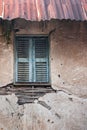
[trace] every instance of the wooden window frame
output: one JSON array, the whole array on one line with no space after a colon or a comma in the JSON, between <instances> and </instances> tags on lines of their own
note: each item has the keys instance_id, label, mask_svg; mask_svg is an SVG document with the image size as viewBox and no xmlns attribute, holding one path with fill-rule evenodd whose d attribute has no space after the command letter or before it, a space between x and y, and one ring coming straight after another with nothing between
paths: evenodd
<instances>
[{"instance_id":1,"label":"wooden window frame","mask_svg":"<svg viewBox=\"0 0 87 130\"><path fill-rule=\"evenodd\" d=\"M49 42L49 38L48 35L15 35L15 39L16 39L16 38L21 36L31 38L35 37L40 38L40 37L47 38L48 40L48 71L49 75L48 73L49 77L48 75L49 81L47 82L38 82L40 83L36 82L16 82L16 78L15 80L16 76L16 71L15 73L16 67L15 68L16 64L15 66L16 61L15 63L16 59L15 53L16 54L15 52L17 51L16 48L16 40L15 40L14 45L14 85L30 85L30 86L34 85L35 86L39 85L43 86L41 85L50 86L51 83L49 82L51 81L50 78L50 65L49 61L50 49Z\"/></svg>"}]
</instances>

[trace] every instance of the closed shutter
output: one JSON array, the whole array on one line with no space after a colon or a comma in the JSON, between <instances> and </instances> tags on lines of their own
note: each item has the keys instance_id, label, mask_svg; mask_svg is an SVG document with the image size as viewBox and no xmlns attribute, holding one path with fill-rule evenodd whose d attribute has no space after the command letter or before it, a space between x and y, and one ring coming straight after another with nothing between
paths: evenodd
<instances>
[{"instance_id":1,"label":"closed shutter","mask_svg":"<svg viewBox=\"0 0 87 130\"><path fill-rule=\"evenodd\" d=\"M49 54L47 38L37 37L18 36L16 38L16 66L15 64L16 71L15 82L20 83L47 83L49 82L49 78L48 59L49 55L47 54Z\"/></svg>"},{"instance_id":2,"label":"closed shutter","mask_svg":"<svg viewBox=\"0 0 87 130\"><path fill-rule=\"evenodd\" d=\"M31 73L32 66L31 63L31 50L30 52L32 44L30 39L26 37L17 37L16 40L16 82L31 82L31 78L32 79L30 72ZM30 45L29 43L30 41Z\"/></svg>"},{"instance_id":3,"label":"closed shutter","mask_svg":"<svg viewBox=\"0 0 87 130\"><path fill-rule=\"evenodd\" d=\"M37 38L34 40L35 46L35 81L38 82L48 82L49 80L48 64L48 54L49 50L48 49L48 45L47 38Z\"/></svg>"}]
</instances>

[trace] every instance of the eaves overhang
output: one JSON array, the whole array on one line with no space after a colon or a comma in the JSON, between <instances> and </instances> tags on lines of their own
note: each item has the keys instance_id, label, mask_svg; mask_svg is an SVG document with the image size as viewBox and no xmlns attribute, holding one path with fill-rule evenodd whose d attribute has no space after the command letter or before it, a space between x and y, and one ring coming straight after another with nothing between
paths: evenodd
<instances>
[{"instance_id":1,"label":"eaves overhang","mask_svg":"<svg viewBox=\"0 0 87 130\"><path fill-rule=\"evenodd\" d=\"M64 19L68 20L66 19L74 20L79 21L77 20L83 21L87 21L87 0L0 0L0 18L7 20L13 20L11 19L21 18L32 21L39 21L43 20L42 21L54 19L58 19L60 20Z\"/></svg>"}]
</instances>

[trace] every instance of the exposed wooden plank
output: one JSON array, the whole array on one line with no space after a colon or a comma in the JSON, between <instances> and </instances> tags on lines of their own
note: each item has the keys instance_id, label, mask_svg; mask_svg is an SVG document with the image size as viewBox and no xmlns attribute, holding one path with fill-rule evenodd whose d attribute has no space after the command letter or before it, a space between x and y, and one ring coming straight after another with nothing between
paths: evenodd
<instances>
[{"instance_id":1,"label":"exposed wooden plank","mask_svg":"<svg viewBox=\"0 0 87 130\"><path fill-rule=\"evenodd\" d=\"M12 85L8 85L2 88L0 88L0 95L8 95L14 93L18 98L18 104L22 105L20 104L30 103L34 103L34 100L39 98L39 97L43 96L47 93L53 93L56 91L54 90L50 87L15 87Z\"/></svg>"}]
</instances>

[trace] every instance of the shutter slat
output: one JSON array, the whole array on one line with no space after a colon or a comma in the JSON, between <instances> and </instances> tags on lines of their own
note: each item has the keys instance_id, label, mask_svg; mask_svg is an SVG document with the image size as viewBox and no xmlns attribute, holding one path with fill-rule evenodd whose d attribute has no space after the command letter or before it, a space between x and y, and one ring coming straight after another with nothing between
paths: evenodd
<instances>
[{"instance_id":1,"label":"shutter slat","mask_svg":"<svg viewBox=\"0 0 87 130\"><path fill-rule=\"evenodd\" d=\"M18 71L17 76L18 78L18 82L26 82L24 81L28 82L29 80L29 63L25 62L27 63L23 62L20 62L22 63L18 62ZM20 68L20 66L21 66L21 67Z\"/></svg>"}]
</instances>

